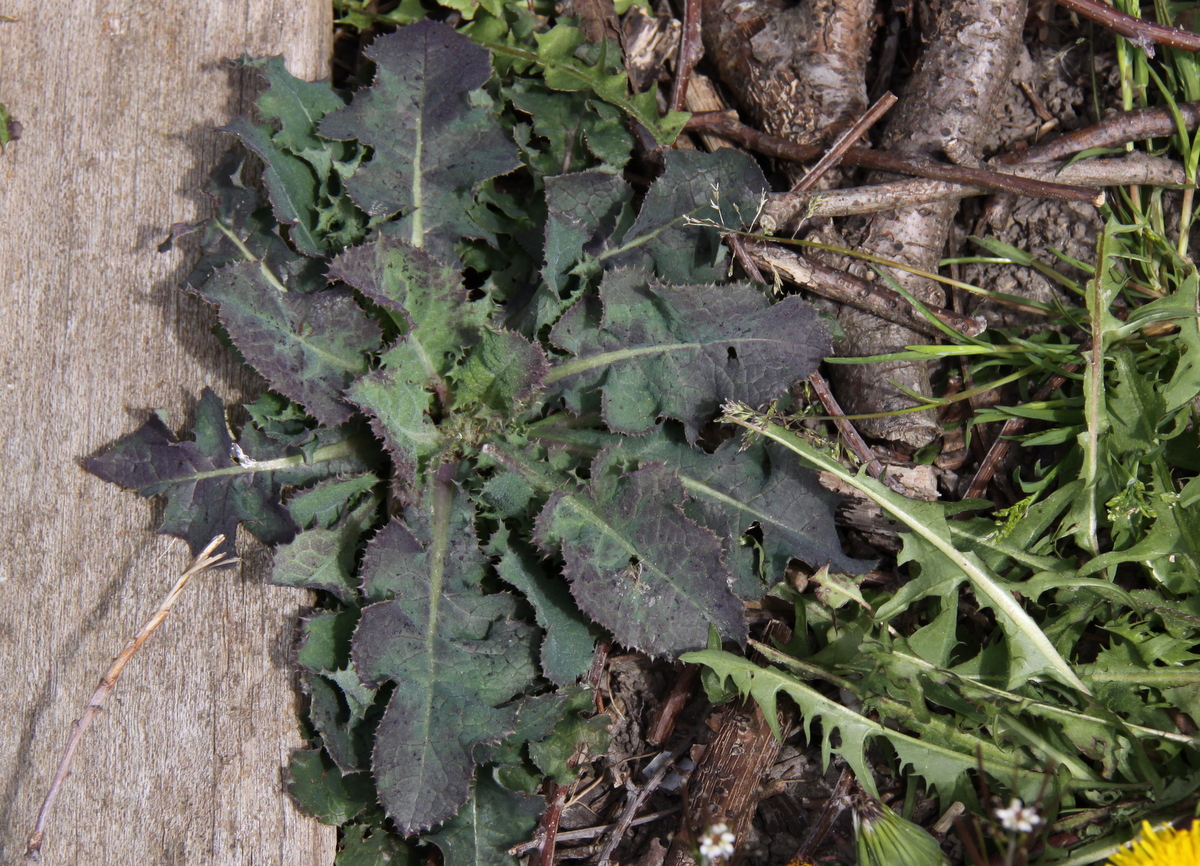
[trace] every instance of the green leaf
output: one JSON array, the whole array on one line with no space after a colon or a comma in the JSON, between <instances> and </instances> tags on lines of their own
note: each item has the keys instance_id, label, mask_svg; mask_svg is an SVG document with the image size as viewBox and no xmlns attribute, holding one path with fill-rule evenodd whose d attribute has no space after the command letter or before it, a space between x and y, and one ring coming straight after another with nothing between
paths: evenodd
<instances>
[{"instance_id":1,"label":"green leaf","mask_svg":"<svg viewBox=\"0 0 1200 866\"><path fill-rule=\"evenodd\" d=\"M651 92L630 95L627 77L621 66L622 53L619 46L608 40L587 46L582 32L577 28L561 22L547 31L535 34L537 51L494 42L481 43L500 55L514 58L541 66L547 86L556 90L569 91L589 90L602 100L622 109L632 118L646 127L660 145L667 146L673 143L689 116L686 112L669 111L665 117L659 118L655 94Z\"/></svg>"},{"instance_id":2,"label":"green leaf","mask_svg":"<svg viewBox=\"0 0 1200 866\"><path fill-rule=\"evenodd\" d=\"M746 635L741 602L728 590L733 577L722 559L721 544L715 534L686 517L680 509L685 495L678 479L661 464L652 464L629 474L619 475L603 453L594 463L588 490L555 492L536 521L535 540L544 551L561 545L565 566L564 571L579 607L624 645L658 657L705 645L710 624L725 638L742 641Z\"/></svg>"},{"instance_id":3,"label":"green leaf","mask_svg":"<svg viewBox=\"0 0 1200 866\"><path fill-rule=\"evenodd\" d=\"M287 507L297 526L302 529L319 528L330 529L361 504L380 481L377 476L367 473L360 475L324 480L311 487L297 492L288 499Z\"/></svg>"},{"instance_id":4,"label":"green leaf","mask_svg":"<svg viewBox=\"0 0 1200 866\"><path fill-rule=\"evenodd\" d=\"M578 688L570 695L566 715L559 720L550 735L536 741L530 736L529 751L530 758L542 773L565 785L573 783L579 776L579 765L608 752L612 717L606 714L595 714L592 690Z\"/></svg>"},{"instance_id":5,"label":"green leaf","mask_svg":"<svg viewBox=\"0 0 1200 866\"><path fill-rule=\"evenodd\" d=\"M345 102L326 80L311 82L294 77L288 72L283 57L275 56L247 61L249 65L261 70L269 85L257 100L258 112L264 120L275 121L278 127L272 137L276 145L312 161L311 151L325 151L331 144L316 134L317 125L325 115L344 106Z\"/></svg>"},{"instance_id":6,"label":"green leaf","mask_svg":"<svg viewBox=\"0 0 1200 866\"><path fill-rule=\"evenodd\" d=\"M515 866L517 859L507 853L508 849L530 838L545 807L543 798L510 791L499 783L490 769L481 769L476 782L464 807L437 831L424 837L442 851L445 866Z\"/></svg>"},{"instance_id":7,"label":"green leaf","mask_svg":"<svg viewBox=\"0 0 1200 866\"><path fill-rule=\"evenodd\" d=\"M547 357L543 350L520 335L509 331L485 329L481 333L480 340L454 375L455 387L455 409L474 418L500 423L520 417L524 408L541 389L549 368Z\"/></svg>"},{"instance_id":8,"label":"green leaf","mask_svg":"<svg viewBox=\"0 0 1200 866\"><path fill-rule=\"evenodd\" d=\"M586 395L595 390L603 390L603 418L612 431L630 434L645 433L663 416L682 420L689 442L694 442L701 427L715 416L724 400L738 400L757 405L778 397L796 380L809 376L832 349L828 335L812 307L794 295L773 305L763 293L745 283L716 286L669 286L652 279L643 271L623 269L606 274L598 295L585 295L561 318L551 333L553 344L575 356L552 367L546 382L559 384L572 411L582 413Z\"/></svg>"},{"instance_id":9,"label":"green leaf","mask_svg":"<svg viewBox=\"0 0 1200 866\"><path fill-rule=\"evenodd\" d=\"M650 188L635 222L620 239L613 238L608 248L598 255L606 267L635 266L651 271L667 282L679 283L716 281L724 278L722 234L730 228L749 226L755 221L762 199L769 187L756 161L747 155L730 147L710 154L692 150L671 150L665 156L666 169Z\"/></svg>"},{"instance_id":10,"label":"green leaf","mask_svg":"<svg viewBox=\"0 0 1200 866\"><path fill-rule=\"evenodd\" d=\"M368 774L362 773L344 776L321 749L294 752L289 766L287 785L289 793L297 800L303 809L324 823L336 825L345 824L374 805L374 789Z\"/></svg>"},{"instance_id":11,"label":"green leaf","mask_svg":"<svg viewBox=\"0 0 1200 866\"><path fill-rule=\"evenodd\" d=\"M159 416L153 414L141 428L119 440L97 456L83 459L82 464L86 471L145 496L165 495L166 501L160 532L184 539L196 555L219 533L227 538L220 550L232 554L237 525L242 522L253 535L268 544L285 543L295 536L296 526L278 499L283 486L310 483L341 471L362 471L362 465L355 457L354 442L344 440L319 447L308 456L297 448L279 445L249 426L236 443L228 427L223 402L210 389L204 389L193 426L195 441L180 441Z\"/></svg>"},{"instance_id":12,"label":"green leaf","mask_svg":"<svg viewBox=\"0 0 1200 866\"><path fill-rule=\"evenodd\" d=\"M445 25L425 20L378 38L364 52L376 65L375 83L356 95L351 105L325 116L319 132L327 138L342 140L355 139L376 149L372 160L360 168L347 184L352 199L370 215L400 217L388 230L405 238L415 247L427 247L439 255L448 255L461 237L482 237L481 230L466 217L474 188L483 180L510 172L520 165L517 151L489 109L471 101L470 93L481 87L492 72L487 52Z\"/></svg>"},{"instance_id":13,"label":"green leaf","mask_svg":"<svg viewBox=\"0 0 1200 866\"><path fill-rule=\"evenodd\" d=\"M382 338L379 328L355 303L351 292L343 288L333 288L311 294L283 291L280 284L261 263L246 261L217 269L197 292L208 301L218 305L220 321L245 359L271 383L273 389L304 405L308 412L326 427L344 423L354 411L342 394L353 379L367 372L368 354L378 349Z\"/></svg>"},{"instance_id":14,"label":"green leaf","mask_svg":"<svg viewBox=\"0 0 1200 866\"><path fill-rule=\"evenodd\" d=\"M1087 695L1092 694L1013 595L1014 586L1000 581L977 556L957 549L951 539L944 508L937 503L927 503L905 498L865 475L854 475L837 462L791 432L773 423L753 420L752 413L736 410L726 415L727 419L782 445L813 467L830 472L879 503L886 513L908 526L924 546L923 551L936 561L939 556L947 560L945 571L939 570L939 580L947 592L964 578L970 582L981 605L993 608L1006 636L1011 664L1007 675L1010 688L1040 674L1047 674ZM876 612L877 619L884 622L904 609L898 595ZM947 579L940 579L943 573L951 573Z\"/></svg>"},{"instance_id":15,"label":"green leaf","mask_svg":"<svg viewBox=\"0 0 1200 866\"><path fill-rule=\"evenodd\" d=\"M305 689L309 696L308 719L321 737L321 741L330 757L344 775L360 772L369 772L371 754L374 741L374 724L358 724L364 720L356 716L355 710L334 680L309 672L303 672L302 679Z\"/></svg>"},{"instance_id":16,"label":"green leaf","mask_svg":"<svg viewBox=\"0 0 1200 866\"><path fill-rule=\"evenodd\" d=\"M21 128L21 124L12 117L4 104L0 102L0 152L2 152L5 146L20 137Z\"/></svg>"},{"instance_id":17,"label":"green leaf","mask_svg":"<svg viewBox=\"0 0 1200 866\"><path fill-rule=\"evenodd\" d=\"M292 542L279 546L275 553L271 579L271 584L321 590L331 593L345 604L352 604L355 598L356 583L353 576L358 539L375 520L382 499L378 496L369 496L333 528L315 527L300 533Z\"/></svg>"},{"instance_id":18,"label":"green leaf","mask_svg":"<svg viewBox=\"0 0 1200 866\"><path fill-rule=\"evenodd\" d=\"M303 668L314 673L327 674L346 668L350 664L349 642L359 620L359 611L355 606L338 610L320 610L306 617L301 621L297 646L297 663Z\"/></svg>"},{"instance_id":19,"label":"green leaf","mask_svg":"<svg viewBox=\"0 0 1200 866\"><path fill-rule=\"evenodd\" d=\"M264 178L276 220L290 226L289 237L300 252L310 256L319 256L325 253L324 245L315 232L319 197L318 180L312 168L307 162L276 146L269 127L254 124L242 115L220 129L221 131L237 135L244 145L262 159L267 166Z\"/></svg>"},{"instance_id":20,"label":"green leaf","mask_svg":"<svg viewBox=\"0 0 1200 866\"><path fill-rule=\"evenodd\" d=\"M416 856L407 842L387 832L382 828L364 824L353 824L341 828L339 845L333 866L411 866L416 860Z\"/></svg>"},{"instance_id":21,"label":"green leaf","mask_svg":"<svg viewBox=\"0 0 1200 866\"><path fill-rule=\"evenodd\" d=\"M629 160L633 145L633 137L623 123L619 109L589 98L585 93L546 92L527 80L518 80L502 94L519 110L528 115L532 124L532 132L546 141L545 150L533 150L532 145L524 147L527 161L544 175L557 175L589 168L597 158L610 171L621 171Z\"/></svg>"},{"instance_id":22,"label":"green leaf","mask_svg":"<svg viewBox=\"0 0 1200 866\"><path fill-rule=\"evenodd\" d=\"M719 650L705 650L684 654L680 660L709 667L723 680L731 680L741 695L755 699L778 737L777 696L782 691L797 703L803 717L806 736L811 742L811 727L816 718L821 720L820 734L823 764L826 768L833 752L841 754L853 770L859 784L873 796L878 796L873 773L866 759L865 749L871 738L882 737L888 739L897 752L901 767L910 765L943 795L951 794L963 775L977 768L978 757L968 750L960 752L933 738L917 738L889 728L834 701L790 675L773 668L763 668L741 657ZM1011 766L996 766L985 757L984 766L998 778L1008 782L1016 768ZM1033 772L1035 786L1041 783L1041 774ZM833 745L834 730L839 744Z\"/></svg>"},{"instance_id":23,"label":"green leaf","mask_svg":"<svg viewBox=\"0 0 1200 866\"><path fill-rule=\"evenodd\" d=\"M500 709L530 686L537 674L532 648L533 628L514 620L516 599L506 594L482 595L485 560L476 543L473 512L465 498L440 472L424 502L405 511L406 525L393 520L370 541L362 566L364 594L371 598L390 598L365 608L353 639L353 658L361 679L370 686L390 680L397 684L378 730L372 766L382 805L406 836L449 819L467 799L479 746L502 741L513 725L513 709Z\"/></svg>"},{"instance_id":24,"label":"green leaf","mask_svg":"<svg viewBox=\"0 0 1200 866\"><path fill-rule=\"evenodd\" d=\"M354 286L389 312L404 332L400 339L382 355L382 368L360 378L350 389L349 397L372 417L372 426L391 452L398 476L409 484L414 480L420 466L441 449L441 433L427 416L433 411L435 395L443 404L449 403L449 386L444 379L466 348L475 343L490 308L486 301L470 301L458 270L396 238L382 237L341 254L330 266L329 276Z\"/></svg>"},{"instance_id":25,"label":"green leaf","mask_svg":"<svg viewBox=\"0 0 1200 866\"><path fill-rule=\"evenodd\" d=\"M496 567L500 578L520 591L534 608L538 623L546 633L541 646L541 666L544 677L560 686L573 682L588 672L593 661L595 633L572 599L566 586L561 580L548 576L538 563L534 552L518 542L511 542Z\"/></svg>"}]
</instances>

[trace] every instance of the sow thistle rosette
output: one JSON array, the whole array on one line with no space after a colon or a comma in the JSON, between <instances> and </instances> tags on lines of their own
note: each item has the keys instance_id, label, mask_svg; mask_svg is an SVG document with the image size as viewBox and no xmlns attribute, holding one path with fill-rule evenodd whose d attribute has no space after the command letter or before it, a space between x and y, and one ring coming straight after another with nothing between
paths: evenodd
<instances>
[{"instance_id":1,"label":"sow thistle rosette","mask_svg":"<svg viewBox=\"0 0 1200 866\"><path fill-rule=\"evenodd\" d=\"M853 814L856 837L858 866L945 866L949 863L936 839L922 828L898 815L888 806L878 801L870 800L856 807Z\"/></svg>"}]
</instances>

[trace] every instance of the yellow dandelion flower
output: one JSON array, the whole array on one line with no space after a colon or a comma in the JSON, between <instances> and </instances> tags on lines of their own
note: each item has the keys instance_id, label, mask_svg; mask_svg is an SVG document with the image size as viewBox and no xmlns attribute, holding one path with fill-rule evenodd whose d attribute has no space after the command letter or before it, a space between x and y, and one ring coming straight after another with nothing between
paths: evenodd
<instances>
[{"instance_id":1,"label":"yellow dandelion flower","mask_svg":"<svg viewBox=\"0 0 1200 866\"><path fill-rule=\"evenodd\" d=\"M1113 855L1107 866L1200 866L1200 822L1195 822L1189 830L1179 831L1167 824L1155 829L1147 822L1143 822L1141 836Z\"/></svg>"}]
</instances>

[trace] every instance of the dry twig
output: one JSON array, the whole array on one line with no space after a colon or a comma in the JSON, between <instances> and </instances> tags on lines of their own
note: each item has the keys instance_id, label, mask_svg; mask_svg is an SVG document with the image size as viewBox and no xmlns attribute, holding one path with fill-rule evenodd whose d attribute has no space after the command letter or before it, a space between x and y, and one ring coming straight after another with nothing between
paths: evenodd
<instances>
[{"instance_id":1,"label":"dry twig","mask_svg":"<svg viewBox=\"0 0 1200 866\"><path fill-rule=\"evenodd\" d=\"M791 190L795 192L803 192L812 189L824 174L842 162L848 149L878 121L899 99L888 90L860 118L839 136L820 159Z\"/></svg>"},{"instance_id":2,"label":"dry twig","mask_svg":"<svg viewBox=\"0 0 1200 866\"><path fill-rule=\"evenodd\" d=\"M1118 113L1096 124L1067 133L1053 140L1024 150L998 156L993 161L999 164L1033 163L1059 160L1081 151L1096 148L1114 148L1129 142L1173 135L1180 130L1169 107L1158 107ZM1200 123L1200 102L1179 103L1176 107L1187 129L1192 130Z\"/></svg>"},{"instance_id":3,"label":"dry twig","mask_svg":"<svg viewBox=\"0 0 1200 866\"><path fill-rule=\"evenodd\" d=\"M676 748L660 766L655 773L642 788L633 790L627 801L619 819L613 826L596 860L597 866L608 866L611 855L637 817L637 813L650 795L656 790L679 759L693 745L690 737Z\"/></svg>"},{"instance_id":4,"label":"dry twig","mask_svg":"<svg viewBox=\"0 0 1200 866\"><path fill-rule=\"evenodd\" d=\"M824 297L869 313L927 336L941 337L941 331L898 293L891 289L806 257L801 256L778 245L744 240L742 245L748 255L758 266ZM980 317L970 317L941 308L925 305L930 312L947 326L968 336L976 336L986 328L986 322Z\"/></svg>"},{"instance_id":5,"label":"dry twig","mask_svg":"<svg viewBox=\"0 0 1200 866\"><path fill-rule=\"evenodd\" d=\"M1111 6L1097 0L1056 0L1059 6L1088 18L1129 39L1143 49L1148 56L1154 57L1153 43L1160 44L1179 49L1196 52L1200 50L1200 35L1177 27L1169 27L1153 22L1140 19L1119 11Z\"/></svg>"},{"instance_id":6,"label":"dry twig","mask_svg":"<svg viewBox=\"0 0 1200 866\"><path fill-rule=\"evenodd\" d=\"M69 774L74 754L84 734L114 688L123 670L132 657L167 617L187 584L193 577L209 569L232 564L238 560L223 554L214 555L214 551L225 541L225 535L218 535L207 545L183 573L153 616L127 644L101 679L99 685L86 705L81 717L75 722L57 770L38 814L34 830L27 841L26 862L38 862L46 833L50 813Z\"/></svg>"},{"instance_id":7,"label":"dry twig","mask_svg":"<svg viewBox=\"0 0 1200 866\"><path fill-rule=\"evenodd\" d=\"M805 219L873 213L954 198L986 194L993 191L982 187L921 178L832 190L787 192L770 195L759 222L765 231L777 234L791 231L796 223ZM1083 188L1100 188L1143 184L1159 186L1181 186L1187 183L1184 168L1177 161L1142 153L1132 153L1125 157L1110 159L1090 159L1062 168L1059 162L1018 164L1010 168L1014 175L1046 180L1053 178Z\"/></svg>"},{"instance_id":8,"label":"dry twig","mask_svg":"<svg viewBox=\"0 0 1200 866\"><path fill-rule=\"evenodd\" d=\"M876 170L946 181L1035 197L1096 203L1097 194L1094 190L1018 176L984 168L974 168L858 146L847 148L842 158L843 163ZM713 112L693 115L684 127L686 131L701 132L722 136L767 156L798 162L807 162L818 158L823 151L822 147L796 144L784 139L761 132L741 123L731 112Z\"/></svg>"},{"instance_id":9,"label":"dry twig","mask_svg":"<svg viewBox=\"0 0 1200 866\"><path fill-rule=\"evenodd\" d=\"M669 105L672 110L684 110L690 77L695 67L703 56L704 52L702 38L702 0L684 0L684 11L676 74L673 82Z\"/></svg>"}]
</instances>

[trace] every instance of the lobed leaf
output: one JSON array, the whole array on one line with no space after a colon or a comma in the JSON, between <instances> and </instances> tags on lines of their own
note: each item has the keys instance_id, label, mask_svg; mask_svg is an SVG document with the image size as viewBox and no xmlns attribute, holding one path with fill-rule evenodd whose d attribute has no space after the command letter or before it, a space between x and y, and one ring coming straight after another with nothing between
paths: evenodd
<instances>
[{"instance_id":1,"label":"lobed leaf","mask_svg":"<svg viewBox=\"0 0 1200 866\"><path fill-rule=\"evenodd\" d=\"M473 102L469 95L483 85L492 74L488 53L446 25L424 20L378 38L364 52L376 65L374 84L357 94L351 104L326 116L320 124L320 135L337 140L355 139L376 149L372 161L360 167L346 185L353 200L370 215L399 217L387 230L405 238L415 247L426 247L443 256L463 237L481 237L481 229L466 216L474 188L483 180L510 172L520 165L517 150L489 109Z\"/></svg>"},{"instance_id":2,"label":"lobed leaf","mask_svg":"<svg viewBox=\"0 0 1200 866\"><path fill-rule=\"evenodd\" d=\"M876 618L882 623L899 613L907 604L936 587L939 592L948 593L964 580L970 581L980 605L993 608L1006 637L1009 656L1008 687L1015 687L1040 674L1046 674L1086 695L1091 692L1029 614L1014 597L1015 586L998 579L976 554L964 552L955 547L946 521L946 506L904 498L873 479L850 473L840 464L791 432L773 423L752 421L751 414L736 409L726 414L727 419L782 445L809 465L830 472L879 503L888 514L908 526L918 547L909 548L910 540L905 539L907 555L922 561L922 573L932 575L933 587L909 594L899 593L877 611Z\"/></svg>"},{"instance_id":3,"label":"lobed leaf","mask_svg":"<svg viewBox=\"0 0 1200 866\"><path fill-rule=\"evenodd\" d=\"M486 329L481 332L480 340L454 375L455 387L454 408L475 418L503 422L519 417L523 409L541 389L549 368L547 357L543 350L520 335L510 331Z\"/></svg>"},{"instance_id":4,"label":"lobed leaf","mask_svg":"<svg viewBox=\"0 0 1200 866\"><path fill-rule=\"evenodd\" d=\"M547 574L539 565L533 551L517 542L511 542L496 566L499 577L520 591L534 608L538 623L546 633L540 648L541 671L545 677L558 686L567 685L587 673L593 661L596 631L582 615L563 582Z\"/></svg>"},{"instance_id":5,"label":"lobed leaf","mask_svg":"<svg viewBox=\"0 0 1200 866\"><path fill-rule=\"evenodd\" d=\"M695 441L701 427L716 415L721 404L730 399L758 405L781 395L795 380L809 376L831 350L828 334L811 306L793 295L773 305L763 293L746 284L669 287L640 270L622 269L606 274L598 295L587 295L576 302L551 331L552 343L575 356L552 367L547 382L558 383L572 412L582 413L589 393L602 391L602 416L611 430L634 435L649 430L661 416L682 420L689 443Z\"/></svg>"},{"instance_id":6,"label":"lobed leaf","mask_svg":"<svg viewBox=\"0 0 1200 866\"><path fill-rule=\"evenodd\" d=\"M88 472L145 496L165 495L166 503L160 532L184 539L196 555L219 533L227 538L220 550L231 554L239 522L266 544L289 542L296 534L296 525L278 499L282 486L309 483L340 471L362 470L361 464L350 456L353 449L332 443L308 458L298 448L273 443L249 425L236 443L227 425L223 401L209 389L203 390L193 428L194 441L180 441L158 415L152 415L144 425L95 457L83 458L82 465Z\"/></svg>"},{"instance_id":7,"label":"lobed leaf","mask_svg":"<svg viewBox=\"0 0 1200 866\"><path fill-rule=\"evenodd\" d=\"M660 657L705 645L710 625L726 638L743 642L745 634L741 603L729 589L733 577L723 560L720 540L710 531L686 517L680 509L685 495L678 479L664 465L655 463L621 476L609 462L609 454L602 454L593 464L592 478L587 490L554 493L536 521L534 539L544 551L561 545L565 573L579 607L624 645Z\"/></svg>"},{"instance_id":8,"label":"lobed leaf","mask_svg":"<svg viewBox=\"0 0 1200 866\"><path fill-rule=\"evenodd\" d=\"M464 495L439 475L420 506L405 510L406 525L393 520L371 540L362 564L364 595L382 600L365 608L351 645L355 666L365 684L374 686L390 680L397 685L377 730L372 766L382 805L406 836L451 818L467 799L479 746L500 742L512 727L514 709L505 706L526 689L537 674L532 651L532 627L513 619L517 599L506 594L483 595L480 586L486 562L475 541L474 514Z\"/></svg>"},{"instance_id":9,"label":"lobed leaf","mask_svg":"<svg viewBox=\"0 0 1200 866\"><path fill-rule=\"evenodd\" d=\"M355 410L344 398L344 391L354 378L367 373L368 354L380 348L381 330L356 304L351 293L343 288L334 288L309 294L285 291L260 262L246 261L220 268L197 291L202 297L218 306L220 320L243 357L270 382L274 390L300 403L324 426L335 426L349 420Z\"/></svg>"},{"instance_id":10,"label":"lobed leaf","mask_svg":"<svg viewBox=\"0 0 1200 866\"><path fill-rule=\"evenodd\" d=\"M390 313L404 333L381 357L381 368L358 379L349 390L349 397L370 415L372 426L392 455L398 477L411 485L419 466L441 449L441 434L429 418L436 394L444 404L450 401L445 378L463 352L475 342L490 307L486 301L470 301L459 271L401 240L385 236L340 254L330 266L329 277L351 284Z\"/></svg>"}]
</instances>

